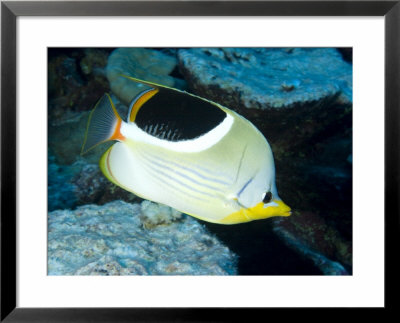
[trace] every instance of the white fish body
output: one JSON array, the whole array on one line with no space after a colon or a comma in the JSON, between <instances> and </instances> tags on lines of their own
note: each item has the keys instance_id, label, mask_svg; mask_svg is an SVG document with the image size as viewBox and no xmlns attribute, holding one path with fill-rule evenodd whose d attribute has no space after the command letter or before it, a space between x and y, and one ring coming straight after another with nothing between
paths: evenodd
<instances>
[{"instance_id":1,"label":"white fish body","mask_svg":"<svg viewBox=\"0 0 400 323\"><path fill-rule=\"evenodd\" d=\"M96 106L89 121L88 130L84 147L90 147L107 140L117 140L102 157L100 166L107 178L117 185L143 198L168 205L178 210L206 221L225 224L239 223L274 216L290 216L290 208L283 203L278 196L275 181L275 171L272 151L264 136L247 120L236 113L215 103L190 94L151 83L132 79L155 87L139 96L131 107L127 123L120 119L109 96L105 95ZM168 96L171 90L173 96L179 92L178 98L189 96L189 102L197 100L212 108L218 109L218 124L207 131L193 138L184 138L180 140L168 140L173 138L174 130L168 123L146 124L139 126L136 122L148 102L160 94ZM99 129L106 124L110 125L104 133ZM266 195L272 197L264 202Z\"/></svg>"}]
</instances>

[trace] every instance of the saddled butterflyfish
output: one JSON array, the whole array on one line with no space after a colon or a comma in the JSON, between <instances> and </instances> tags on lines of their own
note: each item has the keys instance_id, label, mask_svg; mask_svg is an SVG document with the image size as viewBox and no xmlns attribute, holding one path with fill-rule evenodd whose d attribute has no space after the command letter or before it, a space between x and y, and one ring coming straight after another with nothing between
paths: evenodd
<instances>
[{"instance_id":1,"label":"saddled butterflyfish","mask_svg":"<svg viewBox=\"0 0 400 323\"><path fill-rule=\"evenodd\" d=\"M275 182L275 169L273 155L269 144L261 132L249 121L235 112L219 104L187 92L161 85L125 76L130 80L150 86L135 97L130 106L126 123L121 119L110 96L106 94L99 100L90 114L84 143L82 149L83 154L98 144L111 140L116 142L104 153L100 161L101 170L110 181L124 189L146 199L167 205L180 211L205 221L223 224L234 224L276 216L289 216L291 209L279 198Z\"/></svg>"}]
</instances>

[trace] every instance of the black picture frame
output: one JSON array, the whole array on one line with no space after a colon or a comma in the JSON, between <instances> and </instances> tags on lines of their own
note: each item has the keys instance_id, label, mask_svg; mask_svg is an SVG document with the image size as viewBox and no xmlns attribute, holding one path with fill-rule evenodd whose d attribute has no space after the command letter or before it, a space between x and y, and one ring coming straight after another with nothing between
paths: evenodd
<instances>
[{"instance_id":1,"label":"black picture frame","mask_svg":"<svg viewBox=\"0 0 400 323\"><path fill-rule=\"evenodd\" d=\"M99 1L75 1L71 2L47 1L40 2L8 1L1 2L1 296L1 322L104 322L153 321L157 322L174 321L237 321L244 312L250 321L258 315L267 320L265 309L238 309L208 308L204 309L180 308L17 308L16 303L17 296L16 283L16 165L17 160L16 151L16 20L18 16L250 16L383 16L385 20L385 183L385 315L390 309L396 310L396 302L394 291L398 285L398 268L395 263L399 253L399 149L400 67L400 1L394 1ZM283 314L285 309L273 309ZM381 310L377 309L377 315L381 315Z\"/></svg>"}]
</instances>

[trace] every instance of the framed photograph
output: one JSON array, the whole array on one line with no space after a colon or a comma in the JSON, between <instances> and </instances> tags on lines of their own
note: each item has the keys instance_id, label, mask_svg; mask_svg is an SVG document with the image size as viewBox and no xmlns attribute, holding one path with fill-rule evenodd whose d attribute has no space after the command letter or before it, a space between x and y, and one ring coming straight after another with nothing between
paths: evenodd
<instances>
[{"instance_id":1,"label":"framed photograph","mask_svg":"<svg viewBox=\"0 0 400 323\"><path fill-rule=\"evenodd\" d=\"M237 310L250 314L273 308L394 308L394 299L390 292L395 278L393 259L398 243L398 194L399 22L400 4L396 1L136 1L44 2L3 1L1 7L1 137L1 320L7 322L28 321L79 322L171 321L236 320Z\"/></svg>"}]
</instances>

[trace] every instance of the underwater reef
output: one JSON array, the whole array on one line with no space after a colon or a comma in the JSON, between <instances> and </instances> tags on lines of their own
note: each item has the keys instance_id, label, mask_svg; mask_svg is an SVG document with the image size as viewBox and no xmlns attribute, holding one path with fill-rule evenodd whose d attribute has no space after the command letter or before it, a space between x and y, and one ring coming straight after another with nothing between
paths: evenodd
<instances>
[{"instance_id":1,"label":"underwater reef","mask_svg":"<svg viewBox=\"0 0 400 323\"><path fill-rule=\"evenodd\" d=\"M335 97L345 102L352 102L352 80L351 65L343 61L341 54L335 48L279 48L275 49L265 48L193 48L180 50L178 53L180 69L193 90L200 95L232 108L253 108L262 109L283 108L301 106L317 101L328 100Z\"/></svg>"},{"instance_id":2,"label":"underwater reef","mask_svg":"<svg viewBox=\"0 0 400 323\"><path fill-rule=\"evenodd\" d=\"M352 275L352 68L351 49L316 48L90 48L49 49L48 152L49 274L56 275L170 275ZM90 111L105 92L110 94L118 112L125 119L131 98L145 88L117 75L122 74L179 88L214 101L235 110L249 120L264 134L271 146L275 158L277 187L281 197L292 209L292 216L285 218L274 218L229 226L207 223L148 202L118 187L107 180L99 169L98 161L110 144L100 145L82 156L81 150ZM162 257L165 251L169 259Z\"/></svg>"},{"instance_id":3,"label":"underwater reef","mask_svg":"<svg viewBox=\"0 0 400 323\"><path fill-rule=\"evenodd\" d=\"M170 75L176 67L178 62L176 56L167 55L162 52L149 49L139 48L118 48L111 53L108 60L106 68L106 74L112 91L119 97L121 101L128 105L136 95L144 89L143 84L137 84L125 78L120 75L134 76L139 79L143 79L168 86L178 88L184 87L184 81L176 78Z\"/></svg>"},{"instance_id":4,"label":"underwater reef","mask_svg":"<svg viewBox=\"0 0 400 323\"><path fill-rule=\"evenodd\" d=\"M210 234L206 228L192 217L184 215L168 207L145 201L140 204L131 204L121 201L114 201L101 206L91 204L80 207L73 211L69 210L59 210L48 213L48 275L233 275L237 274L236 269L236 256L214 236Z\"/></svg>"}]
</instances>

